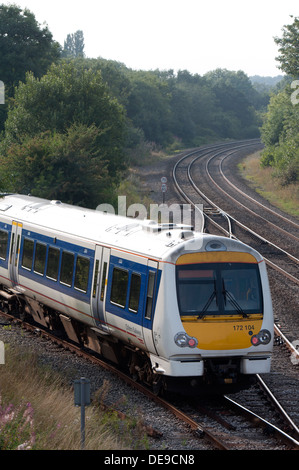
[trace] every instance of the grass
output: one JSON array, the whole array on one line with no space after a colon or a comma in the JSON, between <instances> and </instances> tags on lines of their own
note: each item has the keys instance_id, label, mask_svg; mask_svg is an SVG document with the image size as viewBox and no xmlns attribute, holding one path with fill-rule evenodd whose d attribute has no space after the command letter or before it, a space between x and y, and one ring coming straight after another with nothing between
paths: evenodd
<instances>
[{"instance_id":1,"label":"grass","mask_svg":"<svg viewBox=\"0 0 299 470\"><path fill-rule=\"evenodd\" d=\"M40 365L36 355L22 350L17 350L8 345L5 355L5 364L0 366L0 450L32 449L37 450L79 450L81 446L81 408L74 406L74 393L72 387L65 384L62 376L48 367ZM104 412L99 405L92 405L85 408L86 413L85 450L105 450L143 448L147 445L146 438L142 432L141 420L135 419L120 420L114 411ZM103 389L97 392L98 397L105 395L109 387L106 382Z\"/></svg>"},{"instance_id":2,"label":"grass","mask_svg":"<svg viewBox=\"0 0 299 470\"><path fill-rule=\"evenodd\" d=\"M251 155L250 155L238 165L240 171L242 175L256 191L275 206L289 214L294 216L299 217L299 184L297 183L286 186L282 186L279 180L275 175L274 171L271 167L263 168L260 165L261 152L257 152Z\"/></svg>"}]
</instances>

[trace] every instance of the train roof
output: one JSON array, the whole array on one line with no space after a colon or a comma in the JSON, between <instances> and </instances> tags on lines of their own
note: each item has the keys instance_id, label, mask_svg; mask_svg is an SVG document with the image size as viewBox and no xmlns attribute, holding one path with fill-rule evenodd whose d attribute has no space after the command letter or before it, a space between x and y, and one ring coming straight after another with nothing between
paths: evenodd
<instances>
[{"instance_id":1,"label":"train roof","mask_svg":"<svg viewBox=\"0 0 299 470\"><path fill-rule=\"evenodd\" d=\"M175 261L180 254L202 248L202 244L210 243L215 236L193 231L190 226L175 224L158 224L151 220L143 220L125 217L71 205L55 200L51 201L31 196L14 194L3 196L0 200L0 215L24 224L36 225L41 229L72 236L77 239L82 239L113 248L118 248L147 256L154 259L161 259ZM225 248L230 251L251 251L256 257L256 252L240 242L224 237L218 237L224 240Z\"/></svg>"}]
</instances>

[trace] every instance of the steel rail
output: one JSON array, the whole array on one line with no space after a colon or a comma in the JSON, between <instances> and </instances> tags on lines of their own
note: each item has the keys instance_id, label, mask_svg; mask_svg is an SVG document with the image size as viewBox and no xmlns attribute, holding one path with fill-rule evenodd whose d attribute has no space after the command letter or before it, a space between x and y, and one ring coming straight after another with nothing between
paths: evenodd
<instances>
[{"instance_id":1,"label":"steel rail","mask_svg":"<svg viewBox=\"0 0 299 470\"><path fill-rule=\"evenodd\" d=\"M297 439L299 439L299 429L297 426L276 398L259 374L257 374L258 383L269 398L285 421L295 434Z\"/></svg>"},{"instance_id":2,"label":"steel rail","mask_svg":"<svg viewBox=\"0 0 299 470\"><path fill-rule=\"evenodd\" d=\"M282 332L276 324L274 324L274 330L276 335L282 338L283 341L285 345L291 353L292 357L294 358L294 362L295 364L299 364L299 350L296 349L296 348L287 338Z\"/></svg>"},{"instance_id":3,"label":"steel rail","mask_svg":"<svg viewBox=\"0 0 299 470\"><path fill-rule=\"evenodd\" d=\"M250 410L228 397L224 396L228 403L235 408L247 418L255 423L258 422L262 426L266 428L275 434L278 438L284 442L294 450L299 450L299 442L294 438L279 428Z\"/></svg>"},{"instance_id":4,"label":"steel rail","mask_svg":"<svg viewBox=\"0 0 299 470\"><path fill-rule=\"evenodd\" d=\"M190 169L194 161L201 157L196 157L188 166L187 171L187 175L190 182L195 191L222 215L231 220L245 231L250 233L261 241L273 247L281 252L298 264L299 260L295 257L281 248L269 241L249 228L223 210L218 206L202 192L194 182L191 176ZM183 197L194 207L196 207L195 203L190 199L180 186L178 182L175 174L180 163L187 158L196 154L196 150L186 155L176 163L173 169L173 177L175 185ZM279 266L268 259L264 257L266 263L270 266L275 269L295 283L299 285L299 279L284 270ZM229 225L229 231L226 230L214 221L206 214L204 214L210 221L228 236L231 237L238 238L232 235ZM234 148L232 152L236 152L238 149L254 145L256 145L256 141L242 145L239 145ZM213 158L220 155L226 151L226 149L222 150L212 157ZM212 151L215 150L208 147L203 150L208 150ZM213 183L222 190L217 183Z\"/></svg>"},{"instance_id":5,"label":"steel rail","mask_svg":"<svg viewBox=\"0 0 299 470\"><path fill-rule=\"evenodd\" d=\"M256 217L260 218L268 224L272 226L277 230L283 233L287 236L291 237L299 241L299 238L291 234L287 231L276 225L247 207L224 190L221 186L217 184L214 178L212 178L211 174L208 168L210 161L216 156L214 156L206 162L206 171L210 179L217 188L236 203L242 207L247 211L251 213ZM285 252L284 253L291 259L299 264L299 260L295 257L273 244L272 245ZM243 192L239 190L240 193L247 197L251 199L265 209L269 209L256 201L252 198L248 196ZM224 157L225 158L234 154L237 150L234 150ZM227 180L222 171L220 165L220 172L222 177ZM277 216L282 218L287 221L290 220L277 214ZM190 170L194 162L198 159L194 159L190 165ZM291 221L295 226L299 228L299 226ZM275 212L271 210L272 214ZM220 164L221 166L221 161ZM191 178L191 173L190 176Z\"/></svg>"},{"instance_id":6,"label":"steel rail","mask_svg":"<svg viewBox=\"0 0 299 470\"><path fill-rule=\"evenodd\" d=\"M299 224L277 212L271 208L264 205L263 204L252 197L248 195L241 190L228 179L224 174L222 167L222 165L225 159L231 155L229 154L225 156L224 156L220 163L219 169L222 177L231 187L238 192L243 195L248 199L249 199L253 202L267 211L287 222L299 229ZM295 238L299 240L299 238L295 236Z\"/></svg>"}]
</instances>

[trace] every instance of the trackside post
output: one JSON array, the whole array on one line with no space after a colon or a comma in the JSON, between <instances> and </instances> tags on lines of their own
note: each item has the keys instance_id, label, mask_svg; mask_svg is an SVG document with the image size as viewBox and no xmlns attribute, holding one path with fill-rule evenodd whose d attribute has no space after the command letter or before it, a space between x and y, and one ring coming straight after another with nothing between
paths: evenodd
<instances>
[{"instance_id":1,"label":"trackside post","mask_svg":"<svg viewBox=\"0 0 299 470\"><path fill-rule=\"evenodd\" d=\"M90 406L90 380L83 377L74 381L74 398L75 406L81 406L81 449L84 449L85 443L85 406Z\"/></svg>"}]
</instances>

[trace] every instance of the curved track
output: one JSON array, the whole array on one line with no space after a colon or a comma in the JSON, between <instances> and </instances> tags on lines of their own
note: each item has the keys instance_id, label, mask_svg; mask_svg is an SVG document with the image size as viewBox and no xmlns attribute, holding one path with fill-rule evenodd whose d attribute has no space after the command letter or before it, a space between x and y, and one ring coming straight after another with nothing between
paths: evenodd
<instances>
[{"instance_id":1,"label":"curved track","mask_svg":"<svg viewBox=\"0 0 299 470\"><path fill-rule=\"evenodd\" d=\"M269 265L284 274L293 282L299 285L298 271L299 263L299 223L275 210L265 203L250 195L239 188L226 176L225 172L230 173L223 165L237 156L238 158L251 149L252 152L263 147L258 140L211 146L194 151L186 155L177 162L173 169L173 178L175 186L186 201L193 205L202 203L204 207L204 214L208 231L211 224L221 232L229 236L238 238L260 251Z\"/></svg>"},{"instance_id":2,"label":"curved track","mask_svg":"<svg viewBox=\"0 0 299 470\"><path fill-rule=\"evenodd\" d=\"M293 404L298 398L298 376L299 352L293 344L298 344L299 326L298 314L299 284L299 221L277 209L246 185L236 170L236 166L248 155L262 149L261 143L256 140L222 145L214 145L192 151L180 158L174 166L172 172L174 184L181 197L190 204L203 204L206 231L237 238L256 249L263 255L268 265L275 317L275 333L277 337L272 363L274 372L266 379L278 396L283 397L283 403L291 412L298 426L298 414ZM278 347L281 343L286 345L291 356L286 357L284 350Z\"/></svg>"}]
</instances>

